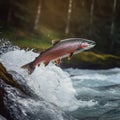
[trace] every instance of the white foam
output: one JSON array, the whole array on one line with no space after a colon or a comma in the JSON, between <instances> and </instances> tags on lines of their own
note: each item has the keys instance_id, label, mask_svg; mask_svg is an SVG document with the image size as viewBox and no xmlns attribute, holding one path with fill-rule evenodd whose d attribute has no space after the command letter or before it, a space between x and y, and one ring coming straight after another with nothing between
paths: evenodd
<instances>
[{"instance_id":1,"label":"white foam","mask_svg":"<svg viewBox=\"0 0 120 120\"><path fill-rule=\"evenodd\" d=\"M66 69L66 71L67 71L73 76L71 77L74 81L75 79L78 83L85 84L88 86L88 83L90 87L97 86L102 86L109 85L120 84L120 76L119 72L120 74L120 69L118 68L113 68L115 69L101 70L88 70L72 69Z\"/></svg>"},{"instance_id":2,"label":"white foam","mask_svg":"<svg viewBox=\"0 0 120 120\"><path fill-rule=\"evenodd\" d=\"M72 81L68 73L64 71L60 68L51 63L46 67L43 65L39 66L41 67L36 67L35 71L30 75L29 75L26 73L28 72L21 68L21 66L34 60L37 55L38 57L38 54L31 51L19 50L14 50L16 51L12 51L8 52L1 56L0 60L8 70L13 70L17 72L23 76L26 80L28 85L34 90L36 94L42 97L46 100L55 104L59 106L65 110L74 110L81 106L83 107L84 106L95 105L96 103L97 102L89 101L78 101L75 96L76 94L76 92L74 88L73 89Z\"/></svg>"}]
</instances>

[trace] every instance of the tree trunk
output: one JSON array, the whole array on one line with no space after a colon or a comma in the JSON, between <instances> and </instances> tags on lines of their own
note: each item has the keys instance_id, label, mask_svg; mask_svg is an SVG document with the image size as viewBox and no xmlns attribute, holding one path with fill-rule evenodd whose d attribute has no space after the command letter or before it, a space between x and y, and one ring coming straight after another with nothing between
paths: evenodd
<instances>
[{"instance_id":1,"label":"tree trunk","mask_svg":"<svg viewBox=\"0 0 120 120\"><path fill-rule=\"evenodd\" d=\"M83 9L85 6L85 2L86 1L82 0L82 5Z\"/></svg>"},{"instance_id":2,"label":"tree trunk","mask_svg":"<svg viewBox=\"0 0 120 120\"><path fill-rule=\"evenodd\" d=\"M113 7L112 19L111 28L110 32L112 40L111 43L110 52L114 51L113 50L114 44L113 36L115 27L115 20L114 22L115 18L115 14L116 10L117 0L114 0Z\"/></svg>"},{"instance_id":3,"label":"tree trunk","mask_svg":"<svg viewBox=\"0 0 120 120\"><path fill-rule=\"evenodd\" d=\"M91 1L90 12L90 28L89 33L91 36L92 32L93 21L94 13L94 0Z\"/></svg>"},{"instance_id":4,"label":"tree trunk","mask_svg":"<svg viewBox=\"0 0 120 120\"><path fill-rule=\"evenodd\" d=\"M114 31L115 23L114 24L115 14L116 10L117 0L114 0L113 7L113 8L112 21L110 34L113 35Z\"/></svg>"},{"instance_id":5,"label":"tree trunk","mask_svg":"<svg viewBox=\"0 0 120 120\"><path fill-rule=\"evenodd\" d=\"M42 4L42 0L39 0L38 7L37 8L37 12L35 17L34 26L34 30L37 30L38 28L40 17Z\"/></svg>"},{"instance_id":6,"label":"tree trunk","mask_svg":"<svg viewBox=\"0 0 120 120\"><path fill-rule=\"evenodd\" d=\"M8 12L6 21L9 26L10 21L11 23L12 15L12 7L11 0L9 0L8 3L9 4L8 8Z\"/></svg>"},{"instance_id":7,"label":"tree trunk","mask_svg":"<svg viewBox=\"0 0 120 120\"><path fill-rule=\"evenodd\" d=\"M67 36L68 35L70 30L69 31L70 27L70 22L71 18L72 8L73 0L69 0L68 10L67 17L67 21L65 31L65 35Z\"/></svg>"}]
</instances>

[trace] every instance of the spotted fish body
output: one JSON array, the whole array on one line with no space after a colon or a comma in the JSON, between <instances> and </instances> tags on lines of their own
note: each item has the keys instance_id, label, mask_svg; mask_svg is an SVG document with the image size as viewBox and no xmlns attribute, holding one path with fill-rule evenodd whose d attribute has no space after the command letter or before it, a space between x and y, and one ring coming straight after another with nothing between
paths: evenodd
<instances>
[{"instance_id":1,"label":"spotted fish body","mask_svg":"<svg viewBox=\"0 0 120 120\"><path fill-rule=\"evenodd\" d=\"M85 50L87 50L95 46L95 42L93 41L81 38L68 38L70 39L66 39L58 41L52 46L46 50L42 52L39 56L35 58L35 60L30 63L29 63L21 67L24 68L28 69L29 74L31 74L34 70L36 66L42 64L40 63L44 63L45 65L45 66L51 61L56 61L56 62L60 60L61 59L66 57L71 58L72 55L79 53Z\"/></svg>"}]
</instances>

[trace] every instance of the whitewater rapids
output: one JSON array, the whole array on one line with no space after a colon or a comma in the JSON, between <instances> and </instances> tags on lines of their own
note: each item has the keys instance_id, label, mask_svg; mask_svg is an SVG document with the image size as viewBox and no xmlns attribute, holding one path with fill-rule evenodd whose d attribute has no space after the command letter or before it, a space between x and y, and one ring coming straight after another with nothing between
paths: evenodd
<instances>
[{"instance_id":1,"label":"whitewater rapids","mask_svg":"<svg viewBox=\"0 0 120 120\"><path fill-rule=\"evenodd\" d=\"M67 69L61 69L60 67L56 66L51 62L46 68L42 63L40 67L36 67L35 71L30 76L26 70L21 68L21 66L34 60L38 55L38 54L32 51L25 50L21 50L16 46L12 46L9 41L0 40L0 62L5 66L8 71L19 84L27 91L32 95L32 97L26 96L21 92L17 89L13 87L8 85L1 81L0 85L3 87L6 92L4 99L7 108L12 117L12 120L52 120L76 120L76 118L79 120L119 120L120 118L120 68L116 68L105 70L86 70L69 68ZM0 119L4 119L0 115ZM67 113L71 115L67 115Z\"/></svg>"},{"instance_id":2,"label":"whitewater rapids","mask_svg":"<svg viewBox=\"0 0 120 120\"><path fill-rule=\"evenodd\" d=\"M89 101L85 101L77 100L76 95L76 91L73 86L72 81L69 74L61 69L61 68L56 66L52 63L50 63L46 68L42 63L40 67L37 67L31 75L28 75L28 72L24 69L21 68L21 66L32 61L33 60L39 55L31 50L32 51L28 51L17 49L13 51L10 51L2 55L1 54L0 60L7 69L8 71L12 70L15 71L23 76L27 83L34 92L39 96L43 98L47 101L52 103L55 104L60 107L64 110L68 111L72 111L80 107L93 106L98 103L95 103L97 102L91 100Z\"/></svg>"}]
</instances>

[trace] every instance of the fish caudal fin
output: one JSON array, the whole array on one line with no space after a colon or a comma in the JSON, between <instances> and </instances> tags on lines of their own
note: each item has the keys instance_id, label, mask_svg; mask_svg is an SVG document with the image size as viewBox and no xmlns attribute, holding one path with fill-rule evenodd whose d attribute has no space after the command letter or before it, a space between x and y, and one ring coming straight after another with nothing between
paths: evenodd
<instances>
[{"instance_id":1,"label":"fish caudal fin","mask_svg":"<svg viewBox=\"0 0 120 120\"><path fill-rule=\"evenodd\" d=\"M20 67L26 69L27 69L29 74L33 74L32 73L34 70L36 68L32 66L31 63L27 63L29 64L26 64Z\"/></svg>"}]
</instances>

